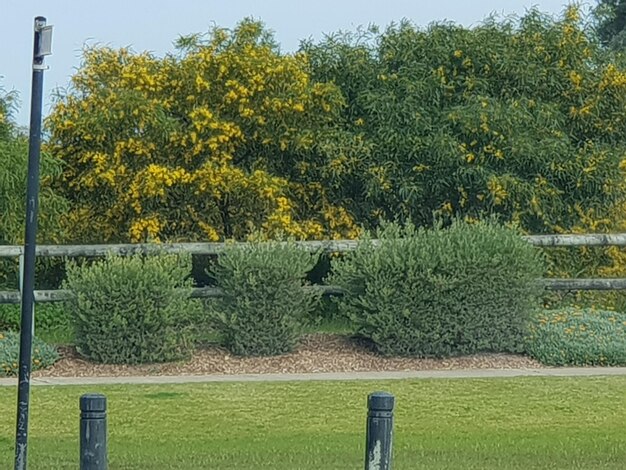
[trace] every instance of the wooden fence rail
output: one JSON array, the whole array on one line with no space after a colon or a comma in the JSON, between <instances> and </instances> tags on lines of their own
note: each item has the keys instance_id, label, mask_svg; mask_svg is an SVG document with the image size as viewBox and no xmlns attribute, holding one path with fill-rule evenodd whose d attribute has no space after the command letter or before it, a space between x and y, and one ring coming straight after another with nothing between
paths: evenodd
<instances>
[{"instance_id":1,"label":"wooden fence rail","mask_svg":"<svg viewBox=\"0 0 626 470\"><path fill-rule=\"evenodd\" d=\"M194 255L217 255L223 251L227 243L175 243L171 244L121 244L99 245L37 245L36 250L37 256L46 257L94 257L103 256L109 253L120 255L128 255L161 251L172 253L177 252L185 252ZM626 233L622 234L536 235L522 237L533 245L543 247L611 246L626 246ZM320 250L327 252L340 253L352 251L356 248L359 242L355 240L330 240L328 241L305 241L297 243L312 252ZM7 245L0 245L0 258L19 257L23 252L23 246Z\"/></svg>"},{"instance_id":2,"label":"wooden fence rail","mask_svg":"<svg viewBox=\"0 0 626 470\"><path fill-rule=\"evenodd\" d=\"M68 290L59 289L57 290L34 290L35 302L42 303L66 301L72 299L72 292ZM192 288L191 298L213 298L223 296L223 292L220 288L214 287L200 287L196 288ZM21 301L21 295L19 291L0 291L0 304L19 304ZM335 286L319 285L312 285L305 288L320 290L325 295L341 295L344 291L340 288Z\"/></svg>"},{"instance_id":3,"label":"wooden fence rail","mask_svg":"<svg viewBox=\"0 0 626 470\"><path fill-rule=\"evenodd\" d=\"M542 279L539 281L547 290L562 291L585 290L626 290L626 279L620 278L608 279ZM57 290L34 290L35 303L45 303L66 301L72 299L72 293L68 290L59 289ZM213 298L220 297L224 294L221 289L216 287L200 287L192 289L191 298ZM19 290L13 291L0 291L0 304L20 304L21 300L21 294ZM320 290L323 295L342 295L344 291L341 287L329 285L312 285L305 288Z\"/></svg>"},{"instance_id":4,"label":"wooden fence rail","mask_svg":"<svg viewBox=\"0 0 626 470\"><path fill-rule=\"evenodd\" d=\"M44 257L100 257L109 253L123 256L161 252L174 253L183 252L195 255L219 255L227 245L226 243L174 243L172 244L124 244L102 245L38 245L36 249L37 256ZM619 234L590 234L536 235L522 237L533 245L541 247L619 246L626 246L626 233ZM576 290L626 290L626 278L604 279L544 279L539 281L549 290L571 291ZM305 241L297 243L311 252L320 251L331 253L344 253L354 250L359 242L355 240L332 240L328 241ZM34 292L36 303L65 301L70 299L72 294L66 290L39 290ZM0 258L19 258L21 267L23 259L23 246L1 245L0 250ZM222 292L219 288L211 287L193 288L191 298L208 298L221 296ZM20 290L14 291L0 291L0 304L19 304L21 300ZM311 286L312 289L321 289L324 295L341 295L342 291L338 286Z\"/></svg>"}]
</instances>

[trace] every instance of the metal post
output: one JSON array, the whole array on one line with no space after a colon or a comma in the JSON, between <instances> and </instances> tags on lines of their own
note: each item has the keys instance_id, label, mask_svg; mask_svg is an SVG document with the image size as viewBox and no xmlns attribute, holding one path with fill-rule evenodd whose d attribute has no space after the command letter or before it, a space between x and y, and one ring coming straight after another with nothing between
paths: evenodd
<instances>
[{"instance_id":1,"label":"metal post","mask_svg":"<svg viewBox=\"0 0 626 470\"><path fill-rule=\"evenodd\" d=\"M28 426L33 323L35 254L39 183L39 169L42 113L44 56L50 54L51 44L51 27L46 26L46 18L36 16L34 24L33 64L29 144L24 254L22 290L20 343L19 372L15 456L15 470L26 470L27 464Z\"/></svg>"},{"instance_id":2,"label":"metal post","mask_svg":"<svg viewBox=\"0 0 626 470\"><path fill-rule=\"evenodd\" d=\"M80 425L80 470L107 470L108 466L107 458L107 434L106 411L106 396L99 394L85 394L80 397L80 408L81 412Z\"/></svg>"},{"instance_id":3,"label":"metal post","mask_svg":"<svg viewBox=\"0 0 626 470\"><path fill-rule=\"evenodd\" d=\"M368 396L368 411L366 433L366 447L365 470L391 470L392 458L393 413L395 397L387 392L374 392Z\"/></svg>"}]
</instances>

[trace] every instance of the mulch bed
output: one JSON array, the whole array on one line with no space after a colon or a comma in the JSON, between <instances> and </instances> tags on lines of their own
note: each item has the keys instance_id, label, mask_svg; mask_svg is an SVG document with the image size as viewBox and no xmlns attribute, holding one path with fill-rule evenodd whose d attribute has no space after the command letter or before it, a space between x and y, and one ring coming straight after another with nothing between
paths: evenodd
<instances>
[{"instance_id":1,"label":"mulch bed","mask_svg":"<svg viewBox=\"0 0 626 470\"><path fill-rule=\"evenodd\" d=\"M539 363L525 356L505 354L481 354L443 359L392 358L378 356L365 344L349 337L335 334L313 334L305 336L297 350L293 353L271 357L238 357L230 354L222 348L212 347L197 351L190 360L181 362L132 366L124 365L105 365L92 363L80 357L73 348L61 348L62 359L50 368L33 373L34 377L133 376L148 375L190 375L235 374L293 373L345 372L388 371L446 370L455 369L526 369L542 367Z\"/></svg>"}]
</instances>

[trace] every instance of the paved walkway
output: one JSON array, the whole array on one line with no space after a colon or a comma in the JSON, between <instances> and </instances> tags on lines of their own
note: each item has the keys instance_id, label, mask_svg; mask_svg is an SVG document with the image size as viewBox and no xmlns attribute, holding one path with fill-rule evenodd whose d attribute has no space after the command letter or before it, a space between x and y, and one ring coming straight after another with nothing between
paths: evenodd
<instances>
[{"instance_id":1,"label":"paved walkway","mask_svg":"<svg viewBox=\"0 0 626 470\"><path fill-rule=\"evenodd\" d=\"M260 382L330 380L370 380L427 379L495 378L516 377L562 377L621 376L626 375L626 367L600 368L588 367L590 368L560 368L495 370L491 369L437 370L387 372L316 373L294 374L253 374L231 375L143 376L97 377L51 377L33 378L30 384L39 386L68 385L144 384L210 383L215 382ZM0 378L0 386L16 386L17 378Z\"/></svg>"}]
</instances>

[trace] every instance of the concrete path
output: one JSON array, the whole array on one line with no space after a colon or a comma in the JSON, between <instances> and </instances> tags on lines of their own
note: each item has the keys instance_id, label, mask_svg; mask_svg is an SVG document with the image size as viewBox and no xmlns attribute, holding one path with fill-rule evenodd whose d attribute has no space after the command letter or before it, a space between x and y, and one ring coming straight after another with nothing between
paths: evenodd
<instances>
[{"instance_id":1,"label":"concrete path","mask_svg":"<svg viewBox=\"0 0 626 470\"><path fill-rule=\"evenodd\" d=\"M364 380L432 379L493 378L520 377L580 377L603 376L621 376L626 375L626 367L589 368L555 368L533 369L512 369L508 370L496 369L438 370L387 372L316 373L296 374L253 374L231 375L143 376L97 377L51 377L33 378L30 384L40 386L131 384L168 384L191 383L235 382L319 381ZM17 378L0 378L0 386L16 386Z\"/></svg>"}]
</instances>

